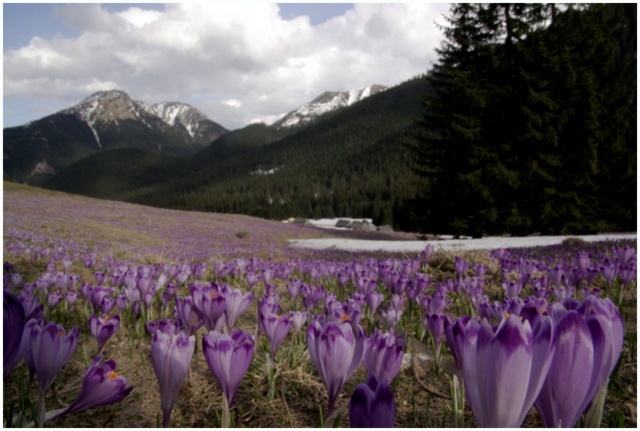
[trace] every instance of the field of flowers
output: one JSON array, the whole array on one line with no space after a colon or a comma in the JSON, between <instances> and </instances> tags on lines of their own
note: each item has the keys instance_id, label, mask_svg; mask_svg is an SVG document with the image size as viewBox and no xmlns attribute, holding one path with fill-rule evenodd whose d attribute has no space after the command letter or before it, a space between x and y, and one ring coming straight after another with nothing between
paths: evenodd
<instances>
[{"instance_id":1,"label":"field of flowers","mask_svg":"<svg viewBox=\"0 0 640 431\"><path fill-rule=\"evenodd\" d=\"M559 246L452 253L427 247L422 252L403 254L304 250L288 246L287 239L328 236L336 233L242 216L179 212L84 198L4 183L3 251L4 325L3 425L62 427L391 427L568 427L581 426L636 427L637 383L637 272L636 241L627 240L587 243L572 238Z\"/></svg>"}]
</instances>

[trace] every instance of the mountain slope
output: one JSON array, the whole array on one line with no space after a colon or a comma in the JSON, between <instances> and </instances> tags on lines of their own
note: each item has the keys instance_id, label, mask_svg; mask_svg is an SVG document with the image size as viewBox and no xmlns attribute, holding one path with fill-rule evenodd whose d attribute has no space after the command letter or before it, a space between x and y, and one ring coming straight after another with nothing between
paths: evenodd
<instances>
[{"instance_id":1,"label":"mountain slope","mask_svg":"<svg viewBox=\"0 0 640 431\"><path fill-rule=\"evenodd\" d=\"M350 216L374 218L378 224L391 224L402 219L400 202L415 193L415 179L409 165L410 156L405 146L413 139L414 120L422 116L422 96L430 90L424 79L417 78L369 97L351 106L324 114L305 127L282 128L254 125L225 135L192 157L167 166L163 175L149 174L149 178L165 179L148 183L143 187L123 185L116 198L155 206L185 209L241 213L269 218ZM75 192L74 188L62 188L66 191ZM51 182L47 187L59 188Z\"/></svg>"},{"instance_id":2,"label":"mountain slope","mask_svg":"<svg viewBox=\"0 0 640 431\"><path fill-rule=\"evenodd\" d=\"M175 102L155 105L133 100L123 91L114 90L95 93L74 106L26 125L3 129L4 175L6 179L34 184L39 184L60 170L86 157L106 149L115 148L134 148L152 150L175 156L188 156L207 146L212 141L228 131L191 106Z\"/></svg>"},{"instance_id":3,"label":"mountain slope","mask_svg":"<svg viewBox=\"0 0 640 431\"><path fill-rule=\"evenodd\" d=\"M272 127L279 128L284 128L308 124L318 117L328 112L334 111L341 108L350 106L370 96L378 93L387 89L387 87L379 85L374 85L346 92L325 92L310 102L295 110L290 112L280 119L273 123Z\"/></svg>"}]
</instances>

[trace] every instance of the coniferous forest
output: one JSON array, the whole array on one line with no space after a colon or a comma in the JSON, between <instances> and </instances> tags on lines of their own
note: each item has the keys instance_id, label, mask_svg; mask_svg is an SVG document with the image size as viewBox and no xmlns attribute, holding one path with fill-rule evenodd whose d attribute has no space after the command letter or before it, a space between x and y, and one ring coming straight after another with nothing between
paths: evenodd
<instances>
[{"instance_id":1,"label":"coniferous forest","mask_svg":"<svg viewBox=\"0 0 640 431\"><path fill-rule=\"evenodd\" d=\"M190 158L148 157L148 150L115 149L96 154L55 175L44 187L168 208L246 214L273 219L293 217L371 217L376 224L389 224L401 230L476 236L502 234L568 234L636 230L637 185L636 4L559 5L555 4L482 4L452 4L437 63L424 74L349 107L320 117L310 126L280 129L258 123L224 135Z\"/></svg>"},{"instance_id":2,"label":"coniferous forest","mask_svg":"<svg viewBox=\"0 0 640 431\"><path fill-rule=\"evenodd\" d=\"M587 6L570 6L562 10L556 4L457 4L452 7L445 32L446 40L439 51L439 61L426 77L435 90L435 96L426 98L422 134L414 149L417 156L416 170L424 180L420 198L413 202L414 210L428 230L476 236L501 233L528 234L536 232L558 234L621 230L636 230L636 108L636 4L591 4Z\"/></svg>"}]
</instances>

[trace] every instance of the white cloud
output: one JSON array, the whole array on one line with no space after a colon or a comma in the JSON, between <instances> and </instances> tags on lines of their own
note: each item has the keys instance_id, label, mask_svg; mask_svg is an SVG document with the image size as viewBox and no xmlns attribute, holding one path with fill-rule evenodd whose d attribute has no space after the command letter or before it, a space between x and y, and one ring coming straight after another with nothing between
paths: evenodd
<instances>
[{"instance_id":1,"label":"white cloud","mask_svg":"<svg viewBox=\"0 0 640 431\"><path fill-rule=\"evenodd\" d=\"M136 28L140 28L145 26L158 20L163 16L162 12L150 10L144 10L137 7L132 7L124 11L118 13L116 14L122 18L131 25Z\"/></svg>"},{"instance_id":2,"label":"white cloud","mask_svg":"<svg viewBox=\"0 0 640 431\"><path fill-rule=\"evenodd\" d=\"M426 71L436 59L435 49L440 43L441 33L434 23L449 6L425 3L403 4L356 4L353 9L318 26L312 26L307 16L285 21L278 14L278 5L271 3L250 3L168 4L163 12L146 10L136 7L112 13L95 4L70 4L58 8L56 14L79 34L77 38L32 39L30 45L3 53L5 101L19 97L37 100L52 99L66 107L98 90L117 88L127 91L132 97L150 103L173 100L190 103L230 130L257 120L269 123L327 90L348 90L372 84L394 85Z\"/></svg>"},{"instance_id":3,"label":"white cloud","mask_svg":"<svg viewBox=\"0 0 640 431\"><path fill-rule=\"evenodd\" d=\"M221 102L224 104L234 108L238 108L242 107L242 102L236 99L228 99Z\"/></svg>"}]
</instances>

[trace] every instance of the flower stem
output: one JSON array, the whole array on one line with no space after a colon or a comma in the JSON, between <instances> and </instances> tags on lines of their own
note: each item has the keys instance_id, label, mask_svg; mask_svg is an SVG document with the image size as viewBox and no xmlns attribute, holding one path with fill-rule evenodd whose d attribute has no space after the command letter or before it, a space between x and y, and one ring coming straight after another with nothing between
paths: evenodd
<instances>
[{"instance_id":1,"label":"flower stem","mask_svg":"<svg viewBox=\"0 0 640 431\"><path fill-rule=\"evenodd\" d=\"M270 353L266 353L266 364L268 380L269 381L268 398L269 400L273 400L275 395L275 361L273 357Z\"/></svg>"},{"instance_id":2,"label":"flower stem","mask_svg":"<svg viewBox=\"0 0 640 431\"><path fill-rule=\"evenodd\" d=\"M591 408L588 411L585 418L585 427L592 428L599 428L601 424L603 415L604 403L606 398L608 387L608 378L601 386L598 390L592 402Z\"/></svg>"},{"instance_id":3,"label":"flower stem","mask_svg":"<svg viewBox=\"0 0 640 431\"><path fill-rule=\"evenodd\" d=\"M224 428L230 428L231 417L230 416L230 407L227 398L225 394L223 394L222 397L222 422L221 427Z\"/></svg>"},{"instance_id":4,"label":"flower stem","mask_svg":"<svg viewBox=\"0 0 640 431\"><path fill-rule=\"evenodd\" d=\"M37 427L41 428L44 426L46 410L45 403L45 390L41 388L40 387L39 395L38 408L37 413L38 411Z\"/></svg>"}]
</instances>

